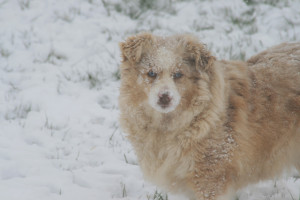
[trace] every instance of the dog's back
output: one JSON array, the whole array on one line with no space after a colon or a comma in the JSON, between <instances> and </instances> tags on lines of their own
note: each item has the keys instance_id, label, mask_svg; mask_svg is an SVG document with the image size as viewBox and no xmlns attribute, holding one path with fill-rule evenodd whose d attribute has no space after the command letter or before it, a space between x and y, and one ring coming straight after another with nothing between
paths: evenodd
<instances>
[{"instance_id":1,"label":"dog's back","mask_svg":"<svg viewBox=\"0 0 300 200\"><path fill-rule=\"evenodd\" d=\"M291 152L281 155L287 159L293 159L298 169L300 169L300 90L300 43L284 43L271 48L249 59L248 61L251 70L253 70L261 81L260 86L267 99L265 110L272 109L272 114L267 120L273 120L282 125L282 126L273 123L273 129L275 134L273 138L275 142L277 138L282 138L282 144L277 144L276 150L280 153L280 148L286 145L290 144ZM267 94L273 89L273 93ZM277 102L273 105L271 104Z\"/></svg>"},{"instance_id":2,"label":"dog's back","mask_svg":"<svg viewBox=\"0 0 300 200\"><path fill-rule=\"evenodd\" d=\"M241 146L240 151L236 151L237 160L242 163L240 168L245 177L241 179L240 184L248 184L250 179L254 182L259 180L268 179L280 175L283 169L288 169L294 166L300 170L300 71L300 43L285 43L267 50L251 58L247 61L248 69L243 73L248 74L242 78L236 77L232 79L232 76L228 78L231 83L231 90L230 102L231 106L235 108L233 113L229 113L234 119L233 125L240 135L236 136L237 142ZM247 177L248 174L252 175ZM244 77L247 77L245 81Z\"/></svg>"},{"instance_id":3,"label":"dog's back","mask_svg":"<svg viewBox=\"0 0 300 200\"><path fill-rule=\"evenodd\" d=\"M300 95L300 43L283 43L283 44L273 47L254 56L247 61L251 69L255 71L260 80L271 84L270 87L283 88L282 92L293 95Z\"/></svg>"},{"instance_id":4,"label":"dog's back","mask_svg":"<svg viewBox=\"0 0 300 200\"><path fill-rule=\"evenodd\" d=\"M300 43L284 43L277 46L271 48L259 54L254 56L247 61L249 66L250 70L254 72L256 77L257 78L253 80L259 80L261 86L264 91L271 90L275 92L272 96L275 96L282 101L282 104L277 106L279 106L286 109L290 116L294 116L297 119L295 123L299 124L300 106ZM269 99L272 100L271 95Z\"/></svg>"}]
</instances>

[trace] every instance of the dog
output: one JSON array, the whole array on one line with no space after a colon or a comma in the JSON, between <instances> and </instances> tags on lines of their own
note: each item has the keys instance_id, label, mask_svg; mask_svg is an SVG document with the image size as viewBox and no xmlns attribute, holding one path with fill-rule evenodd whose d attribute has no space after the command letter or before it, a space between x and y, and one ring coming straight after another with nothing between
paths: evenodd
<instances>
[{"instance_id":1,"label":"dog","mask_svg":"<svg viewBox=\"0 0 300 200\"><path fill-rule=\"evenodd\" d=\"M122 60L120 67L121 79L119 102L121 126L135 150L140 166L145 178L170 192L181 193L193 200L229 200L235 197L236 191L248 185L263 180L275 178L287 170L295 168L300 169L300 43L285 43L267 50L251 58L246 62L217 60L197 38L190 35L156 36L149 33L143 33L130 37L120 44Z\"/></svg>"}]
</instances>

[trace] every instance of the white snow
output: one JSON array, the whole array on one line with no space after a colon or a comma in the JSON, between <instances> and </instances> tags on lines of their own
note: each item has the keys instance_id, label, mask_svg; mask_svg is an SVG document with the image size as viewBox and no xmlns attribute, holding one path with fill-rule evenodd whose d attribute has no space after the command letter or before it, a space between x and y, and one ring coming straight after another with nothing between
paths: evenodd
<instances>
[{"instance_id":1,"label":"white snow","mask_svg":"<svg viewBox=\"0 0 300 200\"><path fill-rule=\"evenodd\" d=\"M186 1L148 1L149 6L137 3L147 1L94 0L0 0L0 200L51 200L55 199L68 200L108 200L112 199L127 200L161 199L159 195L165 196L164 192L144 180L137 163L133 149L119 128L118 119L118 66L120 62L120 54L118 43L130 35L143 31L149 31L159 34L166 34L190 32L199 37L219 59L246 59L261 50L284 41L300 41L300 2L292 0L275 1L241 0L225 1L221 0L203 1L192 0ZM300 199L300 180L292 177L273 181L263 182L240 191L239 200L278 199ZM180 196L168 194L168 200L186 199Z\"/></svg>"}]
</instances>

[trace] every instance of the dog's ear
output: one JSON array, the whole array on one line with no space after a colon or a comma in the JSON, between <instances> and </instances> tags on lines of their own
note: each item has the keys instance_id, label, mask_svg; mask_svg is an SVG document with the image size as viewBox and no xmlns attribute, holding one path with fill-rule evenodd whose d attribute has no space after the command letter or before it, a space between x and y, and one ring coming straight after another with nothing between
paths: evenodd
<instances>
[{"instance_id":1,"label":"dog's ear","mask_svg":"<svg viewBox=\"0 0 300 200\"><path fill-rule=\"evenodd\" d=\"M185 36L181 36L181 43L184 47L184 51L183 55L185 60L186 60L196 67L197 70L200 71L209 69L210 67L216 59L207 49L205 45L198 41L198 39L192 36L188 35L183 35Z\"/></svg>"},{"instance_id":2,"label":"dog's ear","mask_svg":"<svg viewBox=\"0 0 300 200\"><path fill-rule=\"evenodd\" d=\"M125 42L121 42L119 45L121 50L123 61L124 62L128 60L129 61L133 64L138 63L141 59L142 56L153 42L153 36L149 33L140 33L142 34L137 34L139 35L129 37Z\"/></svg>"}]
</instances>

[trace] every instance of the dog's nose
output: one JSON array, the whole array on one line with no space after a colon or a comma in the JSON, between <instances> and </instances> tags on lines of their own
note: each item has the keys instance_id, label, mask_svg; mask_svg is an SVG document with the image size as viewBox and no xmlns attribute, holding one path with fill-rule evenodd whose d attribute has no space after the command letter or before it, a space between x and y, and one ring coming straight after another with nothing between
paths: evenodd
<instances>
[{"instance_id":1,"label":"dog's nose","mask_svg":"<svg viewBox=\"0 0 300 200\"><path fill-rule=\"evenodd\" d=\"M158 104L163 107L167 107L171 101L172 99L169 94L170 93L161 93L163 94L159 94L159 99Z\"/></svg>"}]
</instances>

